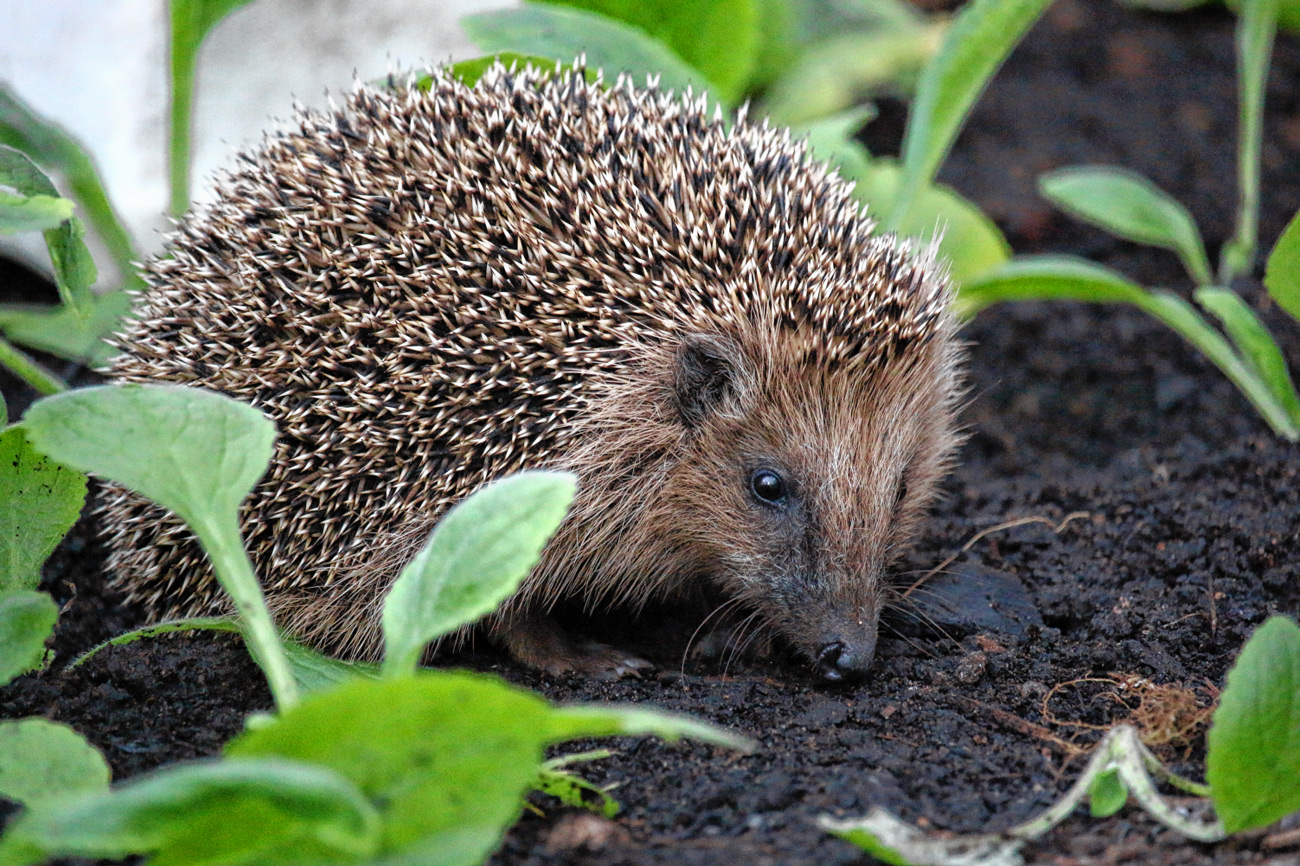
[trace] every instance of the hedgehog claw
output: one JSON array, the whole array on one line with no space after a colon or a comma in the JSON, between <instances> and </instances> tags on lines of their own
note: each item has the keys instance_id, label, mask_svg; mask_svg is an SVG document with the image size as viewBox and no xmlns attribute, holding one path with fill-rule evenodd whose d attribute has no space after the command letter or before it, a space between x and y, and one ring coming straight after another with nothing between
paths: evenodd
<instances>
[{"instance_id":1,"label":"hedgehog claw","mask_svg":"<svg viewBox=\"0 0 1300 866\"><path fill-rule=\"evenodd\" d=\"M503 635L503 643L517 661L555 676L576 673L604 681L641 677L643 673L654 668L652 663L624 651L592 641L575 643L550 619L538 617L519 620L513 623Z\"/></svg>"}]
</instances>

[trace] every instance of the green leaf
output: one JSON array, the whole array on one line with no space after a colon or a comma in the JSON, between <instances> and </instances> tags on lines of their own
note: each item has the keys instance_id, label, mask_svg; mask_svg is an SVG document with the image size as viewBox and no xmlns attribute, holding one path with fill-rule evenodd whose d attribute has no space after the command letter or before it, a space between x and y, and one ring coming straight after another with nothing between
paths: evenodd
<instances>
[{"instance_id":1,"label":"green leaf","mask_svg":"<svg viewBox=\"0 0 1300 866\"><path fill-rule=\"evenodd\" d=\"M351 783L326 768L271 758L267 759L209 761L175 765L107 792L28 811L11 824L0 844L0 864L37 863L55 855L113 859L145 853L153 866L234 866L238 864L284 864L326 862L356 862L374 854L379 834L377 811Z\"/></svg>"},{"instance_id":2,"label":"green leaf","mask_svg":"<svg viewBox=\"0 0 1300 866\"><path fill-rule=\"evenodd\" d=\"M46 195L27 196L10 194L0 191L0 234L11 234L52 229L73 216L74 204L70 200Z\"/></svg>"},{"instance_id":3,"label":"green leaf","mask_svg":"<svg viewBox=\"0 0 1300 866\"><path fill-rule=\"evenodd\" d=\"M72 217L44 231L44 236L53 266L55 280L63 303L76 312L84 311L91 302L90 286L94 283L97 273L93 260L84 242L84 230L79 220ZM6 186L26 197L58 198L58 193L53 184L25 154L12 147L0 143L0 185Z\"/></svg>"},{"instance_id":4,"label":"green leaf","mask_svg":"<svg viewBox=\"0 0 1300 866\"><path fill-rule=\"evenodd\" d=\"M36 447L68 464L118 482L146 496L183 518L193 528L215 524L218 515L233 514L270 464L275 426L254 408L212 392L172 385L124 385L85 388L47 398L31 406L22 423Z\"/></svg>"},{"instance_id":5,"label":"green leaf","mask_svg":"<svg viewBox=\"0 0 1300 866\"><path fill-rule=\"evenodd\" d=\"M567 770L552 767L549 760L540 770L535 785L536 790L546 795L554 797L567 807L586 809L607 819L615 818L620 810L620 804L604 789Z\"/></svg>"},{"instance_id":6,"label":"green leaf","mask_svg":"<svg viewBox=\"0 0 1300 866\"><path fill-rule=\"evenodd\" d=\"M595 13L637 28L667 47L714 85L716 96L725 102L734 103L744 94L753 71L760 38L758 15L754 0L678 0L669 4L658 0L540 0L544 3Z\"/></svg>"},{"instance_id":7,"label":"green leaf","mask_svg":"<svg viewBox=\"0 0 1300 866\"><path fill-rule=\"evenodd\" d=\"M452 75L468 86L473 87L488 69L498 63L508 68L513 67L521 69L529 65L538 70L551 70L571 68L571 65L559 64L555 59L511 52L500 52L458 62L450 67ZM431 85L433 75L423 75L416 80L415 85L418 89L427 91Z\"/></svg>"},{"instance_id":8,"label":"green leaf","mask_svg":"<svg viewBox=\"0 0 1300 866\"><path fill-rule=\"evenodd\" d=\"M1118 769L1112 767L1096 776L1089 789L1090 811L1093 818L1105 818L1117 813L1127 803L1128 791L1119 774Z\"/></svg>"},{"instance_id":9,"label":"green leaf","mask_svg":"<svg viewBox=\"0 0 1300 866\"><path fill-rule=\"evenodd\" d=\"M1122 238L1171 250L1178 254L1188 272L1197 284L1203 286L1213 282L1210 266L1200 234L1192 217L1185 207L1144 177L1128 170L1111 167L1071 167L1042 175L1039 179L1039 188L1042 195L1067 212Z\"/></svg>"},{"instance_id":10,"label":"green leaf","mask_svg":"<svg viewBox=\"0 0 1300 866\"><path fill-rule=\"evenodd\" d=\"M1207 777L1216 811L1229 834L1264 826L1300 809L1300 627L1286 617L1274 616L1257 629L1243 648L1228 675L1207 739Z\"/></svg>"},{"instance_id":11,"label":"green leaf","mask_svg":"<svg viewBox=\"0 0 1300 866\"><path fill-rule=\"evenodd\" d=\"M1271 252L1267 262L1264 281L1270 295L1282 309L1300 322L1300 212L1296 213L1287 226Z\"/></svg>"},{"instance_id":12,"label":"green leaf","mask_svg":"<svg viewBox=\"0 0 1300 866\"><path fill-rule=\"evenodd\" d=\"M57 607L48 594L31 590L18 590L0 594L0 686L7 684L15 677L40 666L45 656L45 643L53 631L58 612Z\"/></svg>"},{"instance_id":13,"label":"green leaf","mask_svg":"<svg viewBox=\"0 0 1300 866\"><path fill-rule=\"evenodd\" d=\"M546 542L560 524L577 489L574 477L568 473L527 472L492 483L457 505L442 518L427 543L396 580L383 607L382 624L386 647L384 675L403 675L416 669L424 645L492 612L515 591L536 562Z\"/></svg>"},{"instance_id":14,"label":"green leaf","mask_svg":"<svg viewBox=\"0 0 1300 866\"><path fill-rule=\"evenodd\" d=\"M0 795L33 808L42 804L75 796L106 791L110 781L110 770L102 755L84 737L68 726L41 718L30 718L21 720L0 722Z\"/></svg>"},{"instance_id":15,"label":"green leaf","mask_svg":"<svg viewBox=\"0 0 1300 866\"><path fill-rule=\"evenodd\" d=\"M932 184L919 190L906 218L897 229L902 236L916 238L922 243L930 243L938 232L941 236L939 251L949 261L953 280L959 285L981 277L1006 263L1011 255L1009 244L998 228L976 206L947 187ZM855 195L873 214L888 213L898 196L903 179L899 165L893 160L879 159L871 162L865 171L855 174L846 170L845 177L858 181Z\"/></svg>"},{"instance_id":16,"label":"green leaf","mask_svg":"<svg viewBox=\"0 0 1300 866\"><path fill-rule=\"evenodd\" d=\"M1279 0L1242 0L1235 37L1238 71L1238 123L1237 160L1238 206L1234 235L1223 247L1220 254L1220 282L1227 286L1239 275L1252 271L1257 245L1261 167L1260 163L1265 91L1279 11Z\"/></svg>"},{"instance_id":17,"label":"green leaf","mask_svg":"<svg viewBox=\"0 0 1300 866\"><path fill-rule=\"evenodd\" d=\"M199 48L213 26L228 14L247 4L251 0L170 0L170 83L171 87L169 167L171 195L170 211L178 217L189 207L189 171L191 124L194 78Z\"/></svg>"},{"instance_id":18,"label":"green leaf","mask_svg":"<svg viewBox=\"0 0 1300 866\"><path fill-rule=\"evenodd\" d=\"M945 35L938 53L921 73L902 148L903 179L896 203L886 222L886 228L895 229L904 223L915 198L931 182L948 153L973 105L1016 44L1050 4L1050 0L972 0L958 14Z\"/></svg>"},{"instance_id":19,"label":"green leaf","mask_svg":"<svg viewBox=\"0 0 1300 866\"><path fill-rule=\"evenodd\" d=\"M1278 6L1278 27L1293 33L1300 33L1300 0L1281 0ZM1226 0L1226 5L1235 11L1239 11L1242 5L1241 0Z\"/></svg>"},{"instance_id":20,"label":"green leaf","mask_svg":"<svg viewBox=\"0 0 1300 866\"><path fill-rule=\"evenodd\" d=\"M41 566L77 520L86 497L87 482L84 475L55 462L36 450L29 444L20 426L0 432L0 592L18 589L34 589L39 582Z\"/></svg>"},{"instance_id":21,"label":"green leaf","mask_svg":"<svg viewBox=\"0 0 1300 866\"><path fill-rule=\"evenodd\" d=\"M249 730L227 745L227 755L243 758L275 756L323 765L352 781L371 800L382 805L382 854L440 849L443 837L461 828L473 828L472 838L459 840L470 859L462 862L478 864L497 843L503 831L518 816L523 795L535 778L544 742L544 723L550 711L544 700L491 678L461 673L430 673L390 680L354 680L331 691L306 696L300 705L255 730Z\"/></svg>"},{"instance_id":22,"label":"green leaf","mask_svg":"<svg viewBox=\"0 0 1300 866\"><path fill-rule=\"evenodd\" d=\"M934 54L947 24L910 23L898 28L845 33L825 40L809 49L781 78L774 82L763 99L761 110L779 124L803 123L859 105L866 99L883 95L895 96L912 92L921 69Z\"/></svg>"},{"instance_id":23,"label":"green leaf","mask_svg":"<svg viewBox=\"0 0 1300 866\"><path fill-rule=\"evenodd\" d=\"M127 291L120 290L93 296L87 312L77 313L65 306L38 306L0 305L0 328L10 339L25 346L99 368L118 351L105 342L106 337L120 330L124 319L131 311L132 299ZM140 283L133 277L127 283L133 288Z\"/></svg>"},{"instance_id":24,"label":"green leaf","mask_svg":"<svg viewBox=\"0 0 1300 866\"><path fill-rule=\"evenodd\" d=\"M219 394L181 386L126 385L85 388L47 398L31 406L22 423L34 445L62 462L120 483L179 515L199 539L211 560L221 585L232 598L243 623L250 650L267 675L278 706L294 703L298 691L243 545L238 524L238 507L269 466L275 435L274 425L255 409Z\"/></svg>"},{"instance_id":25,"label":"green leaf","mask_svg":"<svg viewBox=\"0 0 1300 866\"><path fill-rule=\"evenodd\" d=\"M1215 288L1204 288L1196 290L1195 299L1205 308L1215 315L1229 335L1241 356L1269 388L1279 404L1283 407L1295 425L1300 428L1300 397L1296 392L1287 363L1274 339L1250 307L1232 291Z\"/></svg>"},{"instance_id":26,"label":"green leaf","mask_svg":"<svg viewBox=\"0 0 1300 866\"><path fill-rule=\"evenodd\" d=\"M991 304L1006 301L1045 300L1064 300L1130 303L1167 325L1193 344L1229 378L1256 408L1277 434L1292 440L1300 437L1300 428L1291 419L1285 407L1277 401L1270 387L1234 349L1188 302L1169 292L1146 290L1105 268L1082 260L1055 256L1017 257L997 270L960 288L955 306L958 315L971 316Z\"/></svg>"},{"instance_id":27,"label":"green leaf","mask_svg":"<svg viewBox=\"0 0 1300 866\"><path fill-rule=\"evenodd\" d=\"M0 83L0 143L27 152L38 162L55 170L63 177L74 198L81 206L86 217L124 275L133 273L133 262L140 259L122 222L112 208L95 165L82 145L57 125L39 116Z\"/></svg>"},{"instance_id":28,"label":"green leaf","mask_svg":"<svg viewBox=\"0 0 1300 866\"><path fill-rule=\"evenodd\" d=\"M554 59L568 64L581 54L585 54L587 68L602 69L611 82L619 72L625 72L639 85L643 85L647 76L658 76L661 89L683 91L690 85L697 92L714 89L704 74L693 68L668 48L638 29L596 14L561 7L525 6L520 8L473 14L460 19L465 31L480 49L487 53L510 52Z\"/></svg>"},{"instance_id":29,"label":"green leaf","mask_svg":"<svg viewBox=\"0 0 1300 866\"><path fill-rule=\"evenodd\" d=\"M548 742L557 742L586 737L654 735L672 743L683 737L744 752L753 752L756 747L755 742L747 737L696 719L637 706L591 704L555 708L545 724L545 737Z\"/></svg>"}]
</instances>

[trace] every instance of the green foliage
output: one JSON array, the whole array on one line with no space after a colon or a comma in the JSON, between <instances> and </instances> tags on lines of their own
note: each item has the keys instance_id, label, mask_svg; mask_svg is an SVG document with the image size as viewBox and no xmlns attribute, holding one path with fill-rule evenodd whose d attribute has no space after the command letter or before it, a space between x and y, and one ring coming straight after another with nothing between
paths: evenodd
<instances>
[{"instance_id":1,"label":"green foliage","mask_svg":"<svg viewBox=\"0 0 1300 866\"><path fill-rule=\"evenodd\" d=\"M1171 250L1178 254L1194 281L1204 285L1212 281L1210 266L1199 230L1187 209L1143 176L1125 169L1101 166L1066 168L1040 176L1039 188L1042 195L1068 213L1126 239Z\"/></svg>"},{"instance_id":2,"label":"green foliage","mask_svg":"<svg viewBox=\"0 0 1300 866\"><path fill-rule=\"evenodd\" d=\"M242 543L238 520L239 505L269 466L275 429L257 410L217 394L184 387L125 385L88 388L47 398L31 406L22 423L35 447L62 462L124 484L177 514L195 532L213 563L219 581L232 598L241 617L252 652L263 667L279 706L291 705L298 692Z\"/></svg>"},{"instance_id":3,"label":"green foliage","mask_svg":"<svg viewBox=\"0 0 1300 866\"><path fill-rule=\"evenodd\" d=\"M138 258L129 236L111 205L93 162L82 145L55 124L39 116L0 83L0 144L23 151L42 165L58 172L64 179L97 235L103 240L115 262L125 275L133 272L132 262Z\"/></svg>"},{"instance_id":4,"label":"green foliage","mask_svg":"<svg viewBox=\"0 0 1300 866\"><path fill-rule=\"evenodd\" d=\"M607 819L612 819L619 813L621 806L609 793L609 789L596 786L570 771L568 767L577 762L591 761L609 758L613 754L609 750L602 749L567 755L545 761L541 766L534 787L538 792L554 797L567 807L587 809Z\"/></svg>"},{"instance_id":5,"label":"green foliage","mask_svg":"<svg viewBox=\"0 0 1300 866\"><path fill-rule=\"evenodd\" d=\"M534 565L547 541L562 521L576 490L576 480L568 473L528 472L490 484L446 513L431 536L430 540L394 583L384 606L382 622L386 645L385 676L409 674L417 667L424 645L488 614L513 594Z\"/></svg>"},{"instance_id":6,"label":"green foliage","mask_svg":"<svg viewBox=\"0 0 1300 866\"><path fill-rule=\"evenodd\" d=\"M617 72L625 72L642 83L647 75L658 75L661 88L682 91L689 86L697 92L708 89L710 83L702 73L689 65L666 46L634 27L597 14L563 7L525 5L521 7L469 15L460 20L465 31L480 49L488 53L509 52L532 56L549 57L567 63L583 53L590 68L603 69L611 81Z\"/></svg>"},{"instance_id":7,"label":"green foliage","mask_svg":"<svg viewBox=\"0 0 1300 866\"><path fill-rule=\"evenodd\" d=\"M530 65L537 70L545 70L567 67L549 58L510 52L502 52L494 54L462 61L451 65L452 74L468 86L474 86L486 71L496 63L500 63L504 66L522 68ZM428 74L417 77L414 86L425 91L431 87L433 76Z\"/></svg>"},{"instance_id":8,"label":"green foliage","mask_svg":"<svg viewBox=\"0 0 1300 866\"><path fill-rule=\"evenodd\" d=\"M1091 815L1095 818L1105 818L1117 813L1127 802L1128 792L1117 769L1111 768L1097 775L1093 780L1089 789L1089 803Z\"/></svg>"},{"instance_id":9,"label":"green foliage","mask_svg":"<svg viewBox=\"0 0 1300 866\"><path fill-rule=\"evenodd\" d=\"M41 566L77 519L86 497L86 479L84 475L57 463L34 450L28 442L21 428L15 427L0 433L0 592L22 589L34 589L39 581Z\"/></svg>"},{"instance_id":10,"label":"green foliage","mask_svg":"<svg viewBox=\"0 0 1300 866\"><path fill-rule=\"evenodd\" d=\"M1300 322L1300 212L1296 213L1274 247L1268 259L1264 279L1265 286L1273 300L1296 320Z\"/></svg>"},{"instance_id":11,"label":"green foliage","mask_svg":"<svg viewBox=\"0 0 1300 866\"><path fill-rule=\"evenodd\" d=\"M57 617L57 607L48 594L31 590L14 590L0 594L0 686L7 684L15 677L40 666L45 656L45 642L52 633Z\"/></svg>"},{"instance_id":12,"label":"green foliage","mask_svg":"<svg viewBox=\"0 0 1300 866\"><path fill-rule=\"evenodd\" d=\"M62 305L37 307L13 305L0 305L0 329L13 340L26 346L99 368L116 352L103 338L117 331L125 317L131 312L132 299L126 290L117 290L92 296L86 310L78 312ZM139 279L133 278L129 282L134 286Z\"/></svg>"},{"instance_id":13,"label":"green foliage","mask_svg":"<svg viewBox=\"0 0 1300 866\"><path fill-rule=\"evenodd\" d=\"M30 718L21 720L0 722L0 795L31 808L85 794L101 793L107 790L110 778L110 770L101 754L79 734L68 726L41 718Z\"/></svg>"},{"instance_id":14,"label":"green foliage","mask_svg":"<svg viewBox=\"0 0 1300 866\"><path fill-rule=\"evenodd\" d=\"M63 303L75 311L82 311L89 305L90 287L96 279L96 269L84 241L84 231L79 220L69 214L68 218L43 231L54 267L55 280ZM45 209L52 207L51 200L58 200L58 193L54 185L25 154L9 146L0 145L0 187L8 187L16 192L17 196L6 196L10 205L20 204L19 198L37 197Z\"/></svg>"},{"instance_id":15,"label":"green foliage","mask_svg":"<svg viewBox=\"0 0 1300 866\"><path fill-rule=\"evenodd\" d=\"M139 853L149 853L151 865L174 866L364 862L376 848L378 832L377 811L352 783L326 768L272 758L197 762L173 766L132 781L109 792L56 802L27 811L11 824L0 843L0 865L35 864L56 855L116 859Z\"/></svg>"},{"instance_id":16,"label":"green foliage","mask_svg":"<svg viewBox=\"0 0 1300 866\"><path fill-rule=\"evenodd\" d=\"M1274 616L1257 629L1245 645L1228 675L1207 739L1207 776L1215 808L1228 833L1266 826L1300 808L1300 626L1285 617Z\"/></svg>"},{"instance_id":17,"label":"green foliage","mask_svg":"<svg viewBox=\"0 0 1300 866\"><path fill-rule=\"evenodd\" d=\"M247 4L251 0L170 0L170 83L171 89L170 112L169 165L171 198L170 209L174 215L180 216L189 206L189 175L191 120L195 71L199 48L212 27L229 13Z\"/></svg>"},{"instance_id":18,"label":"green foliage","mask_svg":"<svg viewBox=\"0 0 1300 866\"><path fill-rule=\"evenodd\" d=\"M1007 56L1049 4L1051 0L971 0L955 18L934 58L921 73L902 148L903 177L899 192L886 221L886 228L895 229L905 223L915 199L932 181L974 104Z\"/></svg>"},{"instance_id":19,"label":"green foliage","mask_svg":"<svg viewBox=\"0 0 1300 866\"><path fill-rule=\"evenodd\" d=\"M735 103L747 88L755 65L755 55L760 43L758 12L754 0L679 0L670 4L657 0L540 0L549 5L568 7L599 14L641 30L665 46L694 69L711 84L716 97L726 103Z\"/></svg>"}]
</instances>

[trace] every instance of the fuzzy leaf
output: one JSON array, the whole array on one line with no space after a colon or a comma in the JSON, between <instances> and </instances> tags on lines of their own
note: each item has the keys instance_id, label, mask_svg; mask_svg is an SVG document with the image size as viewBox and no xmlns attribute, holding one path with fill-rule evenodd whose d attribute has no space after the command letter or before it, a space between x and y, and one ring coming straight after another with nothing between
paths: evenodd
<instances>
[{"instance_id":1,"label":"fuzzy leaf","mask_svg":"<svg viewBox=\"0 0 1300 866\"><path fill-rule=\"evenodd\" d=\"M486 53L508 52L550 58L569 64L580 55L585 55L587 68L602 70L611 82L621 72L625 72L640 86L648 76L658 76L661 89L682 92L689 86L697 92L713 89L705 75L692 67L668 48L638 29L603 16L568 8L533 5L470 15L460 19L465 31L478 47Z\"/></svg>"},{"instance_id":2,"label":"fuzzy leaf","mask_svg":"<svg viewBox=\"0 0 1300 866\"><path fill-rule=\"evenodd\" d=\"M7 684L15 677L40 666L45 656L45 643L53 631L58 612L57 607L48 594L31 590L19 590L0 594L0 686Z\"/></svg>"},{"instance_id":3,"label":"fuzzy leaf","mask_svg":"<svg viewBox=\"0 0 1300 866\"><path fill-rule=\"evenodd\" d=\"M9 194L0 190L0 234L14 234L33 231L42 231L54 228L73 216L74 204L66 199L44 195L26 196Z\"/></svg>"},{"instance_id":4,"label":"fuzzy leaf","mask_svg":"<svg viewBox=\"0 0 1300 866\"><path fill-rule=\"evenodd\" d=\"M1259 627L1247 642L1230 671L1207 737L1207 778L1217 814L1228 834L1266 826L1300 808L1300 626L1285 617L1275 616Z\"/></svg>"},{"instance_id":5,"label":"fuzzy leaf","mask_svg":"<svg viewBox=\"0 0 1300 866\"><path fill-rule=\"evenodd\" d=\"M1295 319L1300 322L1300 212L1296 213L1289 223L1270 254L1267 262L1264 281L1270 295L1278 305Z\"/></svg>"},{"instance_id":6,"label":"fuzzy leaf","mask_svg":"<svg viewBox=\"0 0 1300 866\"><path fill-rule=\"evenodd\" d=\"M349 781L323 767L273 759L208 761L174 765L107 792L28 811L11 824L0 843L0 864L39 863L54 855L118 859L134 854L148 854L153 866L226 866L357 862L373 854L378 842L378 818L374 808Z\"/></svg>"},{"instance_id":7,"label":"fuzzy leaf","mask_svg":"<svg viewBox=\"0 0 1300 866\"><path fill-rule=\"evenodd\" d=\"M39 582L41 566L77 520L86 497L87 483L84 475L52 460L29 445L21 426L0 432L0 592L22 589L34 589Z\"/></svg>"},{"instance_id":8,"label":"fuzzy leaf","mask_svg":"<svg viewBox=\"0 0 1300 866\"><path fill-rule=\"evenodd\" d=\"M427 543L394 584L383 608L382 625L386 646L385 675L401 675L413 671L426 644L490 613L515 591L536 562L547 541L560 524L576 490L576 480L568 473L526 472L489 484L453 508L442 518Z\"/></svg>"},{"instance_id":9,"label":"fuzzy leaf","mask_svg":"<svg viewBox=\"0 0 1300 866\"><path fill-rule=\"evenodd\" d=\"M669 4L658 0L540 0L550 5L569 7L604 16L639 29L668 48L712 83L716 90L715 95L725 102L736 102L746 89L753 71L760 38L757 9L753 0L678 0Z\"/></svg>"},{"instance_id":10,"label":"fuzzy leaf","mask_svg":"<svg viewBox=\"0 0 1300 866\"><path fill-rule=\"evenodd\" d=\"M124 289L93 296L86 314L77 313L64 306L40 306L0 305L0 329L14 342L67 359L98 367L118 352L104 341L105 337L119 330L132 305L132 298ZM127 282L134 288L138 282L133 278Z\"/></svg>"},{"instance_id":11,"label":"fuzzy leaf","mask_svg":"<svg viewBox=\"0 0 1300 866\"><path fill-rule=\"evenodd\" d=\"M64 462L124 484L177 514L193 527L218 523L217 515L233 514L270 464L275 426L254 408L214 393L180 386L126 385L85 388L47 398L31 406L22 423L36 447Z\"/></svg>"},{"instance_id":12,"label":"fuzzy leaf","mask_svg":"<svg viewBox=\"0 0 1300 866\"><path fill-rule=\"evenodd\" d=\"M29 718L16 721L0 721L0 795L32 808L44 803L107 790L110 778L110 770L102 755L71 727L42 718Z\"/></svg>"},{"instance_id":13,"label":"fuzzy leaf","mask_svg":"<svg viewBox=\"0 0 1300 866\"><path fill-rule=\"evenodd\" d=\"M1100 166L1065 168L1039 177L1039 188L1042 195L1068 213L1125 239L1171 250L1178 254L1189 274L1198 285L1208 285L1213 281L1209 263L1199 231L1191 215L1184 206L1143 176L1125 169Z\"/></svg>"}]
</instances>

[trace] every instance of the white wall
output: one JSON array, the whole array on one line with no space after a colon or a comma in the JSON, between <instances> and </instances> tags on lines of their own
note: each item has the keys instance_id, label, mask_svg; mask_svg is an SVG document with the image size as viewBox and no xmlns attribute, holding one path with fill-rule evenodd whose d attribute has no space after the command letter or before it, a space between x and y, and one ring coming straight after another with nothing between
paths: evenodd
<instances>
[{"instance_id":1,"label":"white wall","mask_svg":"<svg viewBox=\"0 0 1300 866\"><path fill-rule=\"evenodd\" d=\"M294 102L324 106L327 90L336 93L350 89L355 75L369 81L389 72L478 54L457 23L461 15L510 4L511 0L256 0L225 19L212 31L200 54L194 111L192 196L203 199L215 168L227 163L236 148L258 142L263 131L291 115ZM143 253L156 250L167 224L166 135L167 0L0 0L0 79L35 110L65 126L89 148L98 163L110 195ZM38 236L27 236L19 249L6 243L0 250L45 269L48 261ZM107 259L95 249L105 284L115 279Z\"/></svg>"}]
</instances>

